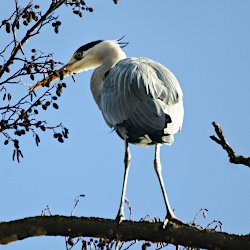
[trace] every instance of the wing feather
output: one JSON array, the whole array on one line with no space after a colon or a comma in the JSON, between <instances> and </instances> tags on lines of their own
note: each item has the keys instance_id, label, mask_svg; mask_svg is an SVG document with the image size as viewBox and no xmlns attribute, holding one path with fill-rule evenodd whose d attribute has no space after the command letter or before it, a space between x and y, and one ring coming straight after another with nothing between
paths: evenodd
<instances>
[{"instance_id":1,"label":"wing feather","mask_svg":"<svg viewBox=\"0 0 250 250\"><path fill-rule=\"evenodd\" d=\"M146 58L127 58L118 62L110 71L104 81L101 97L100 108L103 114L105 120L110 127L114 127L125 122L130 123L130 130L133 127L134 132L140 134L159 131L164 129L165 134L173 134L177 132L181 129L183 118L183 113L182 92L178 82L174 75L166 68L161 64ZM167 116L170 117L169 121Z\"/></svg>"}]
</instances>

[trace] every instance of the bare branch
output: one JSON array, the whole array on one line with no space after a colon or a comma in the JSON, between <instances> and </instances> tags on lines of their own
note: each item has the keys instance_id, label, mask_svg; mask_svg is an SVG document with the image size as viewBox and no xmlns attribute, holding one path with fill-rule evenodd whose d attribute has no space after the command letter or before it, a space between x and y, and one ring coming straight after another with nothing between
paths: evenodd
<instances>
[{"instance_id":1,"label":"bare branch","mask_svg":"<svg viewBox=\"0 0 250 250\"><path fill-rule=\"evenodd\" d=\"M19 43L14 49L12 52L10 57L5 64L5 67L9 67L13 61L18 52L22 49L22 47L28 40L28 39L36 33L36 29L40 27L42 25L43 21L45 21L49 15L62 5L65 1L66 0L62 0L55 3L52 2L50 6L44 15L28 30L26 34L23 38ZM5 72L2 68L0 71L0 79Z\"/></svg>"},{"instance_id":2,"label":"bare branch","mask_svg":"<svg viewBox=\"0 0 250 250\"><path fill-rule=\"evenodd\" d=\"M247 166L250 167L250 157L245 157L241 155L237 155L236 153L228 143L219 124L215 122L212 123L212 124L218 137L217 137L214 135L210 136L210 138L222 147L227 153L229 157L229 161L232 163L237 164L242 164Z\"/></svg>"},{"instance_id":3,"label":"bare branch","mask_svg":"<svg viewBox=\"0 0 250 250\"><path fill-rule=\"evenodd\" d=\"M120 224L118 224L116 220L97 218L57 216L36 216L13 221L0 223L0 244L8 244L8 243L36 236L68 236L72 238L81 236L86 237L99 237L112 240L115 239L121 241L144 240L154 242L160 242L192 247L196 247L208 249L242 249L240 250L250 249L250 235L245 235L241 236L237 235L224 233L206 229L201 229L185 224L180 225L170 222L164 230L161 222L141 222L125 221Z\"/></svg>"},{"instance_id":4,"label":"bare branch","mask_svg":"<svg viewBox=\"0 0 250 250\"><path fill-rule=\"evenodd\" d=\"M12 158L18 161L23 155L20 148L19 137L29 134L33 135L37 147L40 142L39 132L44 131L52 130L52 136L62 144L68 137L69 131L61 124L52 126L47 124L47 121L40 121L39 114L42 110L46 111L50 106L56 110L60 108L56 101L61 96L66 85L64 82L60 82L47 89L43 94L38 97L35 92L26 94L13 104L12 100L15 100L15 94L9 86L14 84L25 85L29 85L26 79L34 81L36 77L40 79L53 74L59 62L55 61L52 53L45 53L36 48L31 49L31 54L24 50L25 43L33 37L38 35L42 29L50 24L53 28L55 33L58 33L61 22L55 14L56 11L64 5L73 11L72 12L81 18L84 12L93 12L93 8L86 5L85 1L79 0L52 0L48 8L43 13L40 9L40 5L34 4L34 0L30 0L22 8L18 0L14 0L15 4L14 11L0 23L0 29L5 28L6 33L12 35L11 41L4 45L0 52L1 65L0 66L0 83L1 87L0 91L2 102L0 109L0 136L4 139L3 144L8 146L10 141L14 147ZM25 31L23 36L19 38L20 33L16 32L21 28ZM11 70L11 65L15 66Z\"/></svg>"}]
</instances>

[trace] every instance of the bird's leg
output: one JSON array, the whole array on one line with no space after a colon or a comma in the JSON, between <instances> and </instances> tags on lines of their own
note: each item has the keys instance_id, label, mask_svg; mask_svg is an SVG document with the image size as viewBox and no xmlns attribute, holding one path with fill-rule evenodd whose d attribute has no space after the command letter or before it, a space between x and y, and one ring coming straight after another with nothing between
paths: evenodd
<instances>
[{"instance_id":1,"label":"bird's leg","mask_svg":"<svg viewBox=\"0 0 250 250\"><path fill-rule=\"evenodd\" d=\"M129 169L131 160L131 156L127 139L124 139L125 143L125 148L124 165L125 166L124 173L123 183L121 199L119 208L118 213L116 219L118 220L119 224L124 220L125 220L124 209L125 196L127 183Z\"/></svg>"},{"instance_id":2,"label":"bird's leg","mask_svg":"<svg viewBox=\"0 0 250 250\"><path fill-rule=\"evenodd\" d=\"M158 178L163 196L167 212L167 213L166 217L164 221L163 228L165 228L168 222L168 220L172 220L176 218L173 211L172 210L170 206L166 191L165 190L164 182L162 176L162 168L160 160L160 144L155 144L155 153L154 164L154 168Z\"/></svg>"}]
</instances>

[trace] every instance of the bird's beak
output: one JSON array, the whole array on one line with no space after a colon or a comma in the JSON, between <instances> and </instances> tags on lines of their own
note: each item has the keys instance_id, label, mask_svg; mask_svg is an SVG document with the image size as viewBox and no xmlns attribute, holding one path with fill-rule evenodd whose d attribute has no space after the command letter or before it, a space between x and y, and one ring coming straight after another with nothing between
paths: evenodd
<instances>
[{"instance_id":1,"label":"bird's beak","mask_svg":"<svg viewBox=\"0 0 250 250\"><path fill-rule=\"evenodd\" d=\"M69 62L69 63L65 65L58 70L54 71L53 74L48 76L41 81L40 81L31 87L29 88L29 92L30 92L40 87L45 86L49 86L51 82L53 82L58 79L63 79L63 78L73 74L74 72L74 70L72 70L73 63Z\"/></svg>"},{"instance_id":2,"label":"bird's beak","mask_svg":"<svg viewBox=\"0 0 250 250\"><path fill-rule=\"evenodd\" d=\"M94 58L90 56L86 56L80 60L76 60L73 56L71 59L68 64L65 65L58 70L54 71L52 75L47 76L46 78L29 88L29 92L30 92L42 86L49 86L50 83L60 78L61 80L65 77L91 69L95 68L99 66L101 62L100 62L99 58L95 57Z\"/></svg>"}]
</instances>

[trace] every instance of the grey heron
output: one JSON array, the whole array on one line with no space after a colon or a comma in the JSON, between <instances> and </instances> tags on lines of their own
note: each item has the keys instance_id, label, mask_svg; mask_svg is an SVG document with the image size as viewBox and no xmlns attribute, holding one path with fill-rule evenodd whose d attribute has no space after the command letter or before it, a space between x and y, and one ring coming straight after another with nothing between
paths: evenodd
<instances>
[{"instance_id":1,"label":"grey heron","mask_svg":"<svg viewBox=\"0 0 250 250\"><path fill-rule=\"evenodd\" d=\"M170 206L162 176L162 168L160 160L160 146L163 144L172 144L174 140L174 134L180 131L183 121L184 110L183 105L183 96L181 88L175 76L165 67L159 63L147 58L127 58L122 48L126 45L120 40L98 40L81 46L74 54L70 61L60 69L56 71L56 74L47 77L29 89L30 91L56 80L61 74L65 77L73 74L78 73L91 69L95 69L91 78L90 87L95 101L101 112L108 126L114 129L117 133L125 142L125 152L124 163L125 167L120 205L117 216L117 220L121 223L125 219L124 212L124 206L126 189L131 157L129 147L129 143L143 145L155 145L154 168L158 178L163 196L167 212L166 218L164 222L164 228L168 220L172 220L176 219L173 211Z\"/></svg>"}]
</instances>

